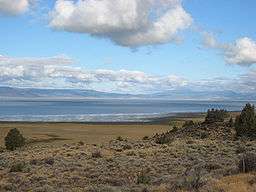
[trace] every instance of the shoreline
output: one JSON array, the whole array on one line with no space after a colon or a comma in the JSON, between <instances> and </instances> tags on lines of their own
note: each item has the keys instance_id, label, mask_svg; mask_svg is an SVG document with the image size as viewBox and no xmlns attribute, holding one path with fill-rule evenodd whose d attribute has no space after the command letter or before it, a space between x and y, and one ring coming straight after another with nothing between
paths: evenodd
<instances>
[{"instance_id":1,"label":"shoreline","mask_svg":"<svg viewBox=\"0 0 256 192\"><path fill-rule=\"evenodd\" d=\"M202 117L207 113L203 112L181 112L183 113L178 113L168 114L161 117L159 117L145 118L145 121L101 121L103 122L97 121L86 122L80 121L0 121L0 124L74 124L93 125L153 125L157 124L157 125L161 124L165 124L168 122L167 121L183 118L197 118ZM229 111L232 112L239 112L237 111Z\"/></svg>"}]
</instances>

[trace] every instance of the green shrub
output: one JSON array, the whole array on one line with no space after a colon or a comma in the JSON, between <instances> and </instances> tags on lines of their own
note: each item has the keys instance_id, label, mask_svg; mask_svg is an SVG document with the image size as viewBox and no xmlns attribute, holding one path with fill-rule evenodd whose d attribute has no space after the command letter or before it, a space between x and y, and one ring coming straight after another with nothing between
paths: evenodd
<instances>
[{"instance_id":1,"label":"green shrub","mask_svg":"<svg viewBox=\"0 0 256 192\"><path fill-rule=\"evenodd\" d=\"M7 150L11 150L12 151L16 149L25 145L25 139L19 131L19 130L15 128L10 130L5 138L5 145Z\"/></svg>"},{"instance_id":2,"label":"green shrub","mask_svg":"<svg viewBox=\"0 0 256 192\"><path fill-rule=\"evenodd\" d=\"M171 132L177 132L179 128L177 126L173 126L173 129L172 127Z\"/></svg>"},{"instance_id":3,"label":"green shrub","mask_svg":"<svg viewBox=\"0 0 256 192\"><path fill-rule=\"evenodd\" d=\"M25 162L17 162L13 164L10 169L10 172L24 172L26 167L26 166Z\"/></svg>"},{"instance_id":4,"label":"green shrub","mask_svg":"<svg viewBox=\"0 0 256 192\"><path fill-rule=\"evenodd\" d=\"M150 192L147 188L143 188L142 191L143 192Z\"/></svg>"},{"instance_id":5,"label":"green shrub","mask_svg":"<svg viewBox=\"0 0 256 192\"><path fill-rule=\"evenodd\" d=\"M220 122L224 122L225 118L228 117L228 112L226 110L220 109L221 110L217 109L210 109L212 110L208 110L207 113L206 117L205 118L205 123L209 123L207 124L211 123Z\"/></svg>"},{"instance_id":6,"label":"green shrub","mask_svg":"<svg viewBox=\"0 0 256 192\"><path fill-rule=\"evenodd\" d=\"M254 153L248 153L246 154L240 159L238 167L240 172L246 173L248 172L252 172L256 171L256 154Z\"/></svg>"},{"instance_id":7,"label":"green shrub","mask_svg":"<svg viewBox=\"0 0 256 192\"><path fill-rule=\"evenodd\" d=\"M54 163L54 158L50 157L45 159L44 158L44 162L49 165L53 165Z\"/></svg>"},{"instance_id":8,"label":"green shrub","mask_svg":"<svg viewBox=\"0 0 256 192\"><path fill-rule=\"evenodd\" d=\"M116 140L120 141L124 141L124 139L120 136L118 136Z\"/></svg>"},{"instance_id":9,"label":"green shrub","mask_svg":"<svg viewBox=\"0 0 256 192\"><path fill-rule=\"evenodd\" d=\"M189 127L194 125L194 122L191 120L187 120L189 121L185 121L185 124L184 122L183 127Z\"/></svg>"},{"instance_id":10,"label":"green shrub","mask_svg":"<svg viewBox=\"0 0 256 192\"><path fill-rule=\"evenodd\" d=\"M243 109L240 115L237 116L235 120L235 127L237 136L255 136L256 134L256 123L255 110L254 105L252 105L248 103Z\"/></svg>"},{"instance_id":11,"label":"green shrub","mask_svg":"<svg viewBox=\"0 0 256 192\"><path fill-rule=\"evenodd\" d=\"M137 184L149 184L150 182L150 178L146 173L146 171L141 171L143 172L140 172L137 178Z\"/></svg>"},{"instance_id":12,"label":"green shrub","mask_svg":"<svg viewBox=\"0 0 256 192\"><path fill-rule=\"evenodd\" d=\"M177 182L178 188L183 189L185 189L189 191L199 191L200 187L204 185L205 181L204 181L205 179L203 178L205 173L204 173L205 171L202 166L203 165L196 165L193 167L189 167L187 168L182 176L181 180Z\"/></svg>"},{"instance_id":13,"label":"green shrub","mask_svg":"<svg viewBox=\"0 0 256 192\"><path fill-rule=\"evenodd\" d=\"M83 141L79 141L78 144L79 146L83 146L84 144L84 142Z\"/></svg>"},{"instance_id":14,"label":"green shrub","mask_svg":"<svg viewBox=\"0 0 256 192\"><path fill-rule=\"evenodd\" d=\"M167 135L169 134L163 134L159 136L158 136L155 141L157 144L166 144L170 142L171 140L169 136Z\"/></svg>"},{"instance_id":15,"label":"green shrub","mask_svg":"<svg viewBox=\"0 0 256 192\"><path fill-rule=\"evenodd\" d=\"M128 150L132 149L132 146L127 144L123 146L124 151L125 150Z\"/></svg>"},{"instance_id":16,"label":"green shrub","mask_svg":"<svg viewBox=\"0 0 256 192\"><path fill-rule=\"evenodd\" d=\"M92 158L102 158L102 155L100 151L98 150L96 150L92 152Z\"/></svg>"},{"instance_id":17,"label":"green shrub","mask_svg":"<svg viewBox=\"0 0 256 192\"><path fill-rule=\"evenodd\" d=\"M229 120L228 125L229 127L233 127L234 126L234 122L232 116Z\"/></svg>"}]
</instances>

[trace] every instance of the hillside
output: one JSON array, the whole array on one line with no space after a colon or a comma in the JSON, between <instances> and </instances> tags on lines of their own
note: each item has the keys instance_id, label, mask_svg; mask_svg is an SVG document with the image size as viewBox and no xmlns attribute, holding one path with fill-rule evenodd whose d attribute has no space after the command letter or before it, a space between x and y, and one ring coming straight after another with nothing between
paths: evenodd
<instances>
[{"instance_id":1,"label":"hillside","mask_svg":"<svg viewBox=\"0 0 256 192\"><path fill-rule=\"evenodd\" d=\"M232 192L251 192L255 191L256 185L256 177L254 173L241 174L239 166L239 162L245 153L256 153L256 141L247 139L236 139L234 130L225 123L215 123L211 124L196 124L192 126L187 126L177 129L170 130L163 134L158 134L142 139L121 138L123 137L114 138L104 143L91 144L83 141L60 145L54 145L54 141L49 143L39 142L35 140L24 148L11 152L2 149L0 158L0 191L42 191L47 192L60 191L117 192L171 192L169 191L186 192L196 191L205 192L213 191ZM156 139L164 135L169 138L165 144L157 144Z\"/></svg>"}]
</instances>

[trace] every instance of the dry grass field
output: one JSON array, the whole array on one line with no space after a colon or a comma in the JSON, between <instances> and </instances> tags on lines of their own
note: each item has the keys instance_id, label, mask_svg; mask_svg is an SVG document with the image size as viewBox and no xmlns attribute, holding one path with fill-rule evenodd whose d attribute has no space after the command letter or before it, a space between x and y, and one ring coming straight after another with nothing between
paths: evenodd
<instances>
[{"instance_id":1,"label":"dry grass field","mask_svg":"<svg viewBox=\"0 0 256 192\"><path fill-rule=\"evenodd\" d=\"M14 151L9 151L0 148L0 191L7 192L25 192L29 191L38 192L145 192L256 192L256 172L242 173L238 166L242 156L248 152L256 154L256 140L235 139L235 133L233 128L227 125L227 121L223 123L215 123L209 124L197 123L186 127L181 127L185 120L193 120L198 123L203 120L202 116L178 118L165 119L164 123L146 124L97 124L69 123L0 123L1 145L3 146L4 137L10 128L18 128L27 139L28 145ZM168 137L168 142L159 144L156 139L164 135ZM176 125L179 129L171 129Z\"/></svg>"},{"instance_id":2,"label":"dry grass field","mask_svg":"<svg viewBox=\"0 0 256 192\"><path fill-rule=\"evenodd\" d=\"M9 130L12 128L18 128L26 138L33 139L33 141L43 144L50 143L54 144L75 143L81 141L90 144L99 143L103 143L107 142L112 139L120 136L124 138L135 139L140 139L146 136L151 136L157 133L161 133L170 130L170 126L166 125L154 125L132 124L128 125L116 124L105 124L91 125L80 123L0 123L0 145L4 145L4 138Z\"/></svg>"}]
</instances>

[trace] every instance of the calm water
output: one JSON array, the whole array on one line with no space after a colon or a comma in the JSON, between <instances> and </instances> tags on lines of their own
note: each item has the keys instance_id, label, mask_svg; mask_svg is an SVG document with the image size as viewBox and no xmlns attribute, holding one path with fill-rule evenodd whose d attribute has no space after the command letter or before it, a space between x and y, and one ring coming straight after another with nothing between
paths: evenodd
<instances>
[{"instance_id":1,"label":"calm water","mask_svg":"<svg viewBox=\"0 0 256 192\"><path fill-rule=\"evenodd\" d=\"M177 101L155 100L116 100L107 99L109 100L99 99L89 99L87 100L79 100L73 101L69 100L61 101L47 101L7 100L0 100L0 121L75 121L89 122L100 121L145 121L149 118L185 112L204 112L211 108L223 108L232 111L241 110L241 107L247 102L237 101ZM250 102L255 104L256 102Z\"/></svg>"}]
</instances>

